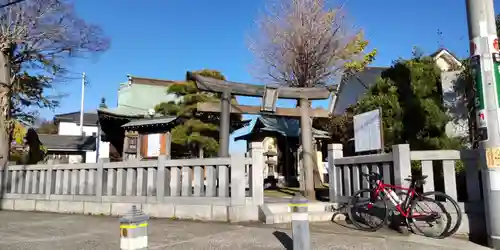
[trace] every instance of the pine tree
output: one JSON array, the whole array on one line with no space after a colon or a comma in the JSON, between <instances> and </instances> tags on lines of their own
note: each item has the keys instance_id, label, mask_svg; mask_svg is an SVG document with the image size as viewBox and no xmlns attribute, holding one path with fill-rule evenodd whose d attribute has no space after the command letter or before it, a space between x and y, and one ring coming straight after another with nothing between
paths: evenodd
<instances>
[{"instance_id":1,"label":"pine tree","mask_svg":"<svg viewBox=\"0 0 500 250\"><path fill-rule=\"evenodd\" d=\"M172 130L172 143L176 146L175 150L177 155L181 154L191 157L198 156L201 148L204 152L204 156L213 156L217 154L219 144L218 140L219 134L219 114L202 112L197 111L197 104L201 102L213 102L220 103L220 95L213 93L203 92L198 90L195 83L191 81L186 81L173 84L168 88L167 93L177 96L175 101L158 104L155 108L157 112L165 115L178 116L178 123ZM197 74L222 80L226 79L220 72L212 70L202 70L195 72ZM241 115L231 114L231 121L241 121Z\"/></svg>"}]
</instances>

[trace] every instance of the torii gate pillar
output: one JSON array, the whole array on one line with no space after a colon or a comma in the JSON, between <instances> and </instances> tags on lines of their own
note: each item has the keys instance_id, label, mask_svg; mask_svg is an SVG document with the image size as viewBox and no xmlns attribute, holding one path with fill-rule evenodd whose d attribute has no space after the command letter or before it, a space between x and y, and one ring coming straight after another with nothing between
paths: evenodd
<instances>
[{"instance_id":1,"label":"torii gate pillar","mask_svg":"<svg viewBox=\"0 0 500 250\"><path fill-rule=\"evenodd\" d=\"M220 121L219 154L220 157L229 157L230 122L230 113L231 97L231 93L228 91L223 91L221 97L221 104Z\"/></svg>"}]
</instances>

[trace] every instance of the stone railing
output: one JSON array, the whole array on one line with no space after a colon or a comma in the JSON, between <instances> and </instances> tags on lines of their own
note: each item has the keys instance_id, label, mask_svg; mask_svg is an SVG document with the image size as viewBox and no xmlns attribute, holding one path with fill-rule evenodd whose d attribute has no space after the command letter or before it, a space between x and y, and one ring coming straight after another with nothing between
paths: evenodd
<instances>
[{"instance_id":1,"label":"stone railing","mask_svg":"<svg viewBox=\"0 0 500 250\"><path fill-rule=\"evenodd\" d=\"M434 190L434 181L429 180L436 180L435 175L434 162L438 161L442 162L442 167L444 186L444 192L456 200L458 200L457 189L456 169L455 168L457 161L462 161L465 172L467 199L464 201L473 202L482 200L480 188L479 168L477 161L477 155L476 151L470 150L465 150L461 151L455 150L438 150L434 151L411 151L410 158L413 161L419 161L421 165L421 174L428 176L428 181L423 186L423 191L425 192Z\"/></svg>"},{"instance_id":2,"label":"stone railing","mask_svg":"<svg viewBox=\"0 0 500 250\"><path fill-rule=\"evenodd\" d=\"M351 195L358 190L366 188L371 188L365 178L362 178L361 173L377 172L382 174L386 183L401 183L400 178L394 179L394 162L399 161L398 148L396 147L394 153L388 153L371 155L347 157L343 157L342 146L341 144L330 144L328 149L329 151L328 155L329 171L330 200L338 202L346 202ZM401 175L401 173L396 174Z\"/></svg>"},{"instance_id":3,"label":"stone railing","mask_svg":"<svg viewBox=\"0 0 500 250\"><path fill-rule=\"evenodd\" d=\"M457 188L457 175L455 170L456 162L461 160L464 165L465 174L466 195L467 199L459 202L462 210L465 214L460 232L481 234L485 232L484 223L484 212L481 200L480 173L477 163L477 151L469 150L460 151L456 150L411 151L407 144L393 146L390 153L375 154L359 156L343 157L342 144L330 144L328 150L330 201L340 203L346 203L349 197L356 191L363 188L370 188L366 178L362 178L361 173L376 172L383 174L384 182L393 184L406 186L410 184L403 180L412 174L412 162L420 162L420 168L413 172L421 171L417 174L428 175L423 188L423 192L433 191L437 182L444 182L442 191L458 201ZM442 176L436 176L433 162L439 162L442 167Z\"/></svg>"},{"instance_id":4,"label":"stone railing","mask_svg":"<svg viewBox=\"0 0 500 250\"><path fill-rule=\"evenodd\" d=\"M263 204L263 186L262 169L264 162L263 150L261 145L253 143L248 157L243 154L236 154L226 158L216 158L169 160L162 156L158 160L115 162L101 162L93 164L67 164L11 166L6 170L0 172L3 190L2 209L45 211L51 212L120 215L125 213L130 209L131 205L135 205L149 215L155 217L177 218L224 221L245 221L258 219L258 206Z\"/></svg>"}]
</instances>

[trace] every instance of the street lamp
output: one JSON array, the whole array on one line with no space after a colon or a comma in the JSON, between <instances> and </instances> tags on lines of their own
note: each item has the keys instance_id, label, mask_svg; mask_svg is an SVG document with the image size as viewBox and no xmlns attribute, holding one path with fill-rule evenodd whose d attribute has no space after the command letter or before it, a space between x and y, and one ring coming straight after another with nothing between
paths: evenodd
<instances>
[{"instance_id":1,"label":"street lamp","mask_svg":"<svg viewBox=\"0 0 500 250\"><path fill-rule=\"evenodd\" d=\"M277 102L279 92L277 87L265 85L264 90L264 94L262 98L261 111L262 112L267 112L274 113L276 110L276 100Z\"/></svg>"}]
</instances>

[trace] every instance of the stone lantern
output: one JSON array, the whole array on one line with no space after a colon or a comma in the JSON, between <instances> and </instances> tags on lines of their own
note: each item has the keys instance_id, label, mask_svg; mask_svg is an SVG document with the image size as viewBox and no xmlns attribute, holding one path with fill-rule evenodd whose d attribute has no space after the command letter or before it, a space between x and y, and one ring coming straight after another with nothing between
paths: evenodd
<instances>
[{"instance_id":1,"label":"stone lantern","mask_svg":"<svg viewBox=\"0 0 500 250\"><path fill-rule=\"evenodd\" d=\"M277 161L272 158L278 155L275 151L270 150L264 153L264 154L267 158L265 162L267 165L267 170L268 168L267 175L267 184L264 186L268 189L276 189L277 187L277 180L275 176L275 174L277 166Z\"/></svg>"}]
</instances>

